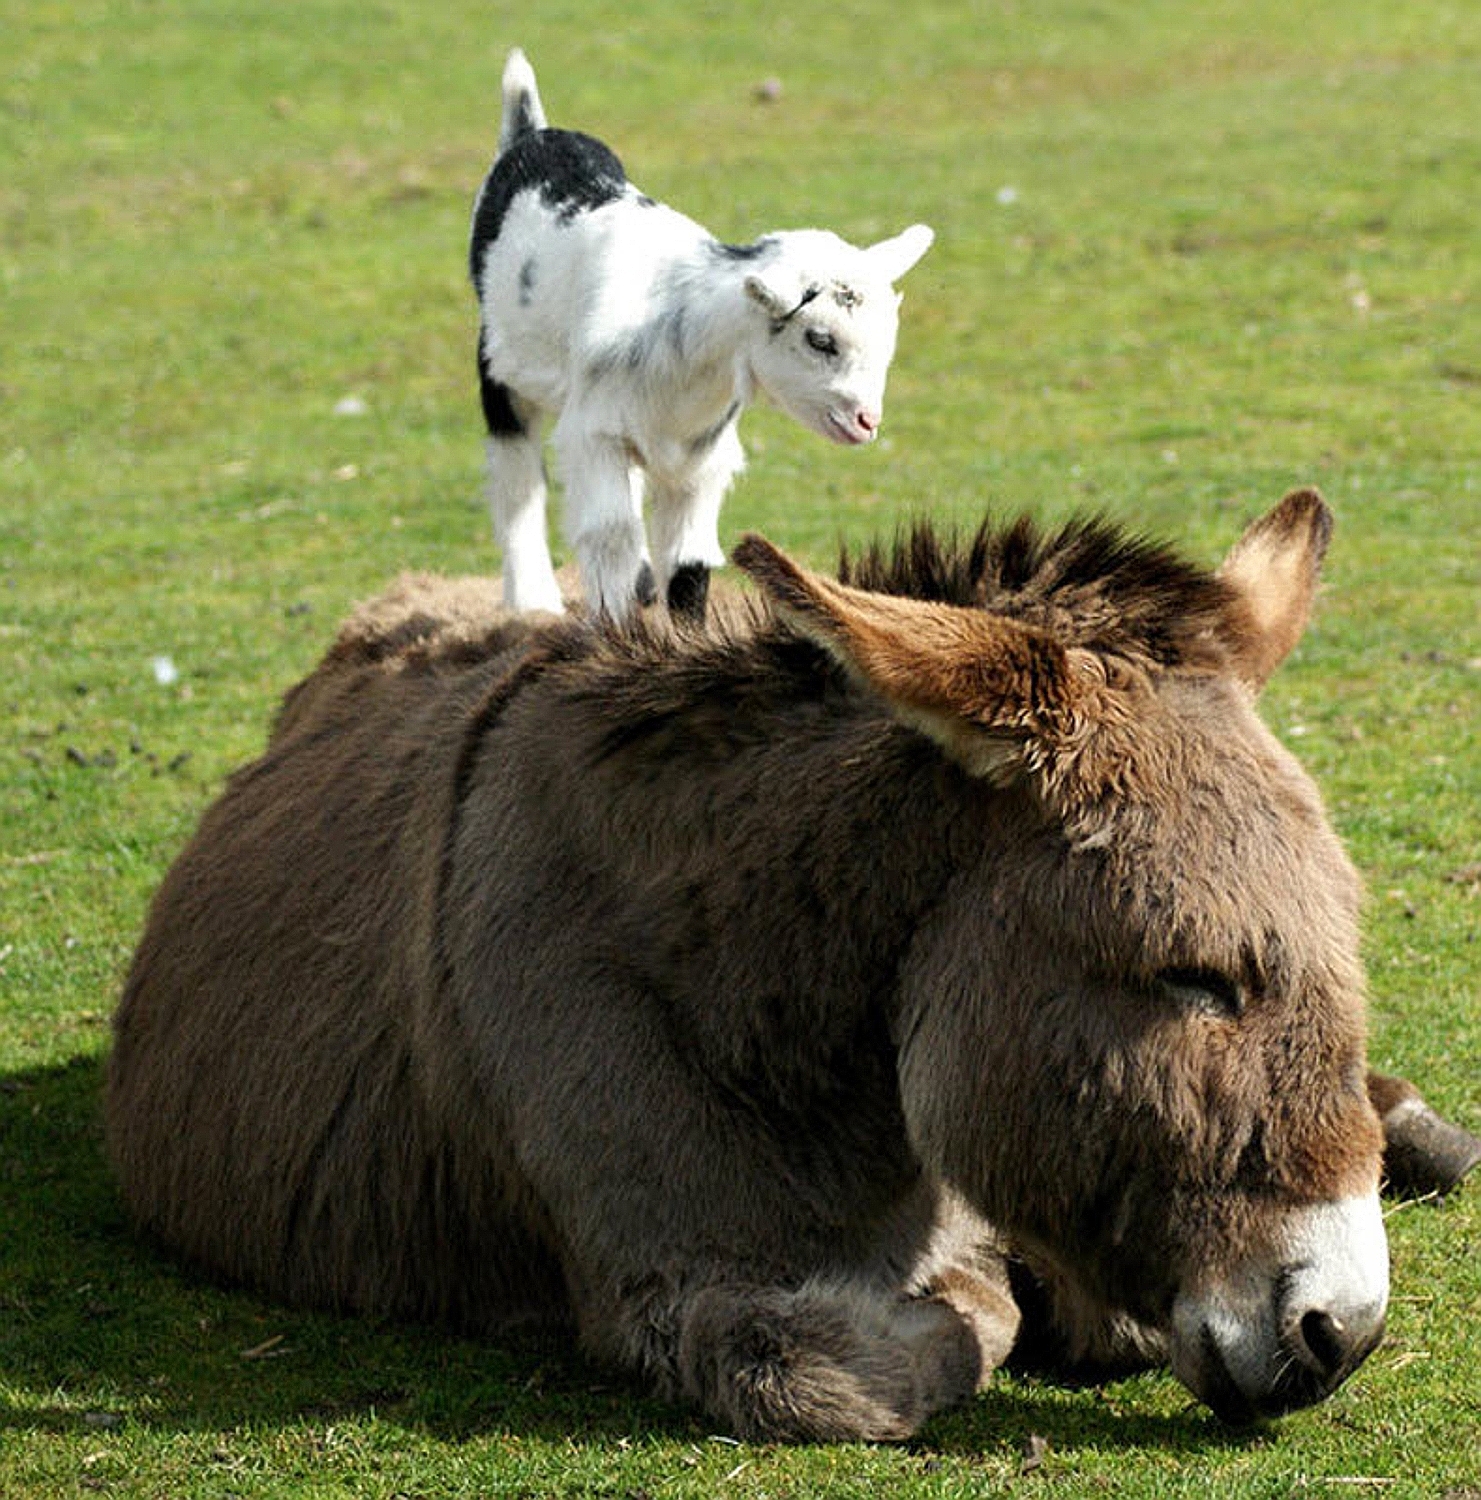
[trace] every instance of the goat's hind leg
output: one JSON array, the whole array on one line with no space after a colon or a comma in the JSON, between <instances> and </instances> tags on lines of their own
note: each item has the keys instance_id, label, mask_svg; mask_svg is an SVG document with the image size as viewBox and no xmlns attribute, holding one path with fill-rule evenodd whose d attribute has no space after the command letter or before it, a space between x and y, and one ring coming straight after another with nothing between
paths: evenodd
<instances>
[{"instance_id":1,"label":"goat's hind leg","mask_svg":"<svg viewBox=\"0 0 1481 1500\"><path fill-rule=\"evenodd\" d=\"M563 600L554 572L546 534L547 486L538 413L511 389L492 379L479 359L480 390L487 429L487 491L496 539L503 552L504 602L509 609L563 612Z\"/></svg>"}]
</instances>

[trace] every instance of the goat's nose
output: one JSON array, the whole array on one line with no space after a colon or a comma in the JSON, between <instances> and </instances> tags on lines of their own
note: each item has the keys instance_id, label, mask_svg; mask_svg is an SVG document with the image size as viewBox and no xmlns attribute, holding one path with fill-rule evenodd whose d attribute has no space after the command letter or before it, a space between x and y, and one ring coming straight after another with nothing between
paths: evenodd
<instances>
[{"instance_id":1,"label":"goat's nose","mask_svg":"<svg viewBox=\"0 0 1481 1500\"><path fill-rule=\"evenodd\" d=\"M855 415L855 423L862 432L872 437L877 431L880 424L881 417L878 411L865 408L860 408Z\"/></svg>"}]
</instances>

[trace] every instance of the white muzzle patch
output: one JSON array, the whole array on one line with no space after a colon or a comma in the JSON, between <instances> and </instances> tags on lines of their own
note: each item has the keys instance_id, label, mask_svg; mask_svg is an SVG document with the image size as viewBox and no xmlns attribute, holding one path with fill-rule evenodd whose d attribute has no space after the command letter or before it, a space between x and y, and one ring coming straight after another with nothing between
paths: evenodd
<instances>
[{"instance_id":1,"label":"white muzzle patch","mask_svg":"<svg viewBox=\"0 0 1481 1500\"><path fill-rule=\"evenodd\" d=\"M1192 1391L1228 1421L1243 1422L1296 1409L1327 1397L1356 1369L1382 1336L1389 1294L1389 1252L1378 1198L1376 1194L1293 1210L1274 1238L1271 1250L1222 1281L1177 1297L1173 1310L1172 1364L1175 1372Z\"/></svg>"}]
</instances>

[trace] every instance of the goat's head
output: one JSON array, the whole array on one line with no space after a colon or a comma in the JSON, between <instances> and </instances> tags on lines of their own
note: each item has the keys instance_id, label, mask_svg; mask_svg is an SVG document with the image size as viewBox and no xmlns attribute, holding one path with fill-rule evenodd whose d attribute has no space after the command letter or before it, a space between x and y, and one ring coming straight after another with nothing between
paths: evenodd
<instances>
[{"instance_id":1,"label":"goat's head","mask_svg":"<svg viewBox=\"0 0 1481 1500\"><path fill-rule=\"evenodd\" d=\"M928 250L934 235L925 225L914 225L894 237L861 249L824 230L791 231L772 236L773 253L746 278L746 291L765 320L752 347L751 368L760 390L796 420L838 443L863 444L875 438L882 416L884 388L896 341L900 296L892 287Z\"/></svg>"}]
</instances>

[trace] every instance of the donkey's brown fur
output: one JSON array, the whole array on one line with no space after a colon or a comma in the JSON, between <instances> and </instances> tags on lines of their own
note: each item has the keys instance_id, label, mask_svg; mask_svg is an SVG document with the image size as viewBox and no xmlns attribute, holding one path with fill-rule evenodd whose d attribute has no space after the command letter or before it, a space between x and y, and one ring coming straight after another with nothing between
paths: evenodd
<instances>
[{"instance_id":1,"label":"donkey's brown fur","mask_svg":"<svg viewBox=\"0 0 1481 1500\"><path fill-rule=\"evenodd\" d=\"M1094 524L1046 538L1025 524L951 548L924 530L894 555L869 554L835 582L804 572L758 538L736 554L763 596L709 630L499 616L477 585L413 579L351 620L318 670L288 695L264 758L236 774L157 895L118 1014L108 1094L109 1143L139 1221L201 1264L299 1302L497 1327L530 1317L572 1320L585 1344L750 1436L896 1438L971 1390L1005 1357L1018 1327L1005 1256L1035 1267L1071 1356L1170 1355L1190 1387L1231 1416L1286 1408L1323 1396L1362 1359L1381 1329L1387 1265L1370 1203L1379 1172L1380 1126L1366 1095L1356 881L1309 782L1254 715L1251 698L1305 624L1329 522L1319 498L1302 491L1253 526L1216 575Z\"/></svg>"}]
</instances>

